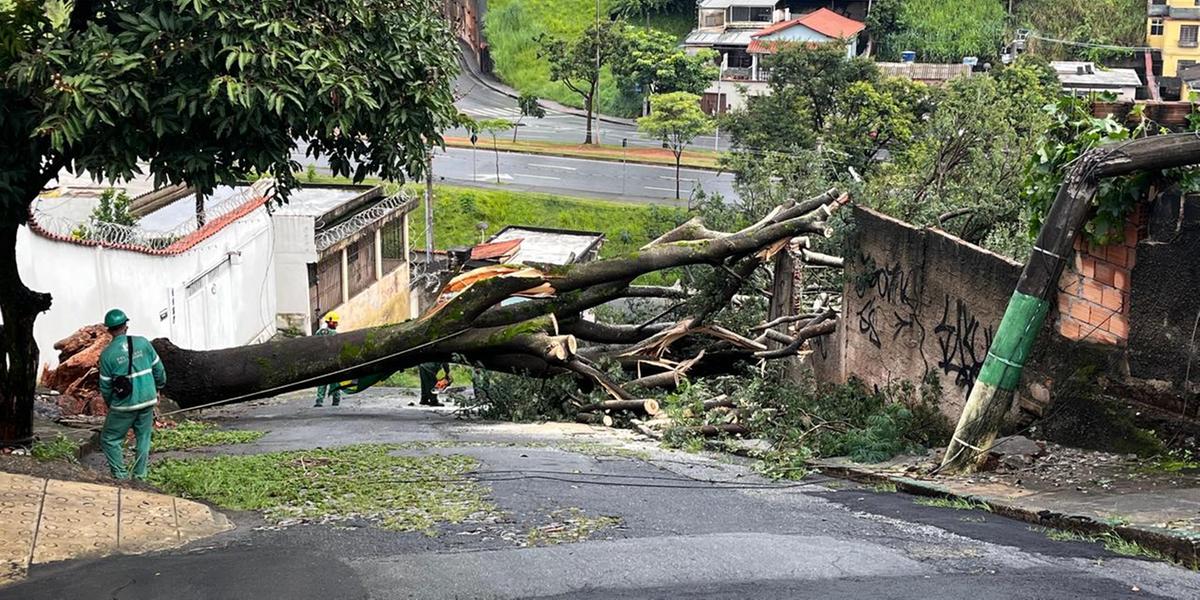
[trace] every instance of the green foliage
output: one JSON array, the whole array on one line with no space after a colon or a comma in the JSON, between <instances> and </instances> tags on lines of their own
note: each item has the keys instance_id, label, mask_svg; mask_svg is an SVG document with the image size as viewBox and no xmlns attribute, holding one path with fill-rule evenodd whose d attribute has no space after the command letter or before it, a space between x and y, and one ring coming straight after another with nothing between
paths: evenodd
<instances>
[{"instance_id":1,"label":"green foliage","mask_svg":"<svg viewBox=\"0 0 1200 600\"><path fill-rule=\"evenodd\" d=\"M228 509L262 511L269 520L276 523L294 520L330 522L362 517L391 530L433 533L438 522L457 523L496 510L486 499L486 489L464 477L478 465L473 458L459 455L395 456L395 452L406 449L401 445L373 444L335 448L251 455L163 461L153 464L148 480L167 493L202 499Z\"/></svg>"},{"instance_id":2,"label":"green foliage","mask_svg":"<svg viewBox=\"0 0 1200 600\"><path fill-rule=\"evenodd\" d=\"M155 431L152 437L151 452L161 452L190 449L201 447L251 443L263 437L267 433L262 431L232 430L221 430L213 423L201 421L188 420L178 423L175 427L159 429Z\"/></svg>"},{"instance_id":3,"label":"green foliage","mask_svg":"<svg viewBox=\"0 0 1200 600\"><path fill-rule=\"evenodd\" d=\"M1036 234L1051 206L1063 177L1077 158L1089 150L1107 144L1143 137L1155 132L1156 128L1145 118L1138 119L1136 125L1130 127L1109 116L1097 118L1091 114L1091 99L1065 96L1046 108L1052 124L1038 139L1035 151L1026 163L1023 196L1031 211L1030 234ZM1102 245L1123 241L1125 219L1149 187L1149 174L1141 172L1135 175L1103 179L1093 200L1095 215L1085 226L1084 230L1092 242ZM1140 116L1142 107L1138 106L1134 117Z\"/></svg>"},{"instance_id":4,"label":"green foliage","mask_svg":"<svg viewBox=\"0 0 1200 600\"><path fill-rule=\"evenodd\" d=\"M881 13L870 23L872 35L880 34L876 41L878 58L882 60L898 60L901 52L909 50L916 52L919 61L957 63L967 56L976 56L982 61L996 59L1004 42L1006 12L1004 4L995 0L958 0L952 3L941 0L900 0L881 2Z\"/></svg>"},{"instance_id":5,"label":"green foliage","mask_svg":"<svg viewBox=\"0 0 1200 600\"><path fill-rule=\"evenodd\" d=\"M518 132L524 118L529 117L540 119L546 117L546 112L540 103L540 99L536 95L527 93L522 93L519 97L517 102L520 115L516 123L512 126L513 132L513 143L517 141Z\"/></svg>"},{"instance_id":6,"label":"green foliage","mask_svg":"<svg viewBox=\"0 0 1200 600\"><path fill-rule=\"evenodd\" d=\"M1144 46L1146 42L1146 2L1142 0L1025 0L1017 4L1016 21L1024 27L1032 30L1045 37L1070 41L1122 46ZM1067 45L1031 39L1028 47L1029 51L1054 60L1075 59L1097 61L1130 56L1132 52Z\"/></svg>"},{"instance_id":7,"label":"green foliage","mask_svg":"<svg viewBox=\"0 0 1200 600\"><path fill-rule=\"evenodd\" d=\"M920 498L915 500L914 504L925 506L958 510L980 510L988 512L992 512L990 505L964 498L956 497L950 497L940 498Z\"/></svg>"},{"instance_id":8,"label":"green foliage","mask_svg":"<svg viewBox=\"0 0 1200 600\"><path fill-rule=\"evenodd\" d=\"M383 387L392 387L416 389L420 388L420 380L416 368L398 371L376 385ZM471 384L474 373L472 369L456 364L451 364L451 378L455 385L467 385Z\"/></svg>"},{"instance_id":9,"label":"green foliage","mask_svg":"<svg viewBox=\"0 0 1200 600\"><path fill-rule=\"evenodd\" d=\"M642 133L665 142L673 150L678 165L682 152L695 137L713 131L715 124L700 108L698 95L686 92L672 92L651 96L651 114L638 119L638 128Z\"/></svg>"},{"instance_id":10,"label":"green foliage","mask_svg":"<svg viewBox=\"0 0 1200 600\"><path fill-rule=\"evenodd\" d=\"M841 92L856 82L875 82L879 77L879 70L869 59L859 57L846 59L843 47L837 44L820 44L814 45L786 44L767 59L766 64L771 73L770 84L772 93L799 103L806 108L809 124L816 132L824 131L827 122L843 108Z\"/></svg>"},{"instance_id":11,"label":"green foliage","mask_svg":"<svg viewBox=\"0 0 1200 600\"><path fill-rule=\"evenodd\" d=\"M477 243L479 234L475 225L482 221L493 225L497 229L507 225L518 225L603 232L607 238L600 252L603 257L620 256L633 251L684 221L685 213L679 209L660 206L574 198L554 195L469 188L440 185L434 189L434 213L435 239L439 247L467 246ZM413 247L424 247L424 228L415 222L409 226Z\"/></svg>"},{"instance_id":12,"label":"green foliage","mask_svg":"<svg viewBox=\"0 0 1200 600\"><path fill-rule=\"evenodd\" d=\"M33 443L30 453L33 458L40 461L57 461L78 462L79 444L62 434L58 434L51 440L37 440Z\"/></svg>"},{"instance_id":13,"label":"green foliage","mask_svg":"<svg viewBox=\"0 0 1200 600\"><path fill-rule=\"evenodd\" d=\"M453 118L450 83L457 72L457 49L434 0L401 0L329 2L310 0L201 0L166 2L133 1L120 3L72 2L68 19L34 18L20 9L0 12L7 52L0 55L0 101L6 109L0 124L0 223L24 222L28 203L64 165L106 179L129 179L145 164L160 183L189 183L205 193L248 172L272 173L282 194L297 184L292 151L296 139L327 158L334 173L362 178L373 172L394 181L424 173L424 149Z\"/></svg>"},{"instance_id":14,"label":"green foliage","mask_svg":"<svg viewBox=\"0 0 1200 600\"><path fill-rule=\"evenodd\" d=\"M73 231L72 235L78 239L93 239L96 229L108 224L130 227L137 225L138 219L131 211L132 201L124 190L118 191L108 187L99 197L97 205L92 211L86 224L82 224Z\"/></svg>"},{"instance_id":15,"label":"green foliage","mask_svg":"<svg viewBox=\"0 0 1200 600\"><path fill-rule=\"evenodd\" d=\"M610 0L608 13L614 17L629 19L663 11L679 0Z\"/></svg>"},{"instance_id":16,"label":"green foliage","mask_svg":"<svg viewBox=\"0 0 1200 600\"><path fill-rule=\"evenodd\" d=\"M540 36L537 41L540 47L537 57L549 65L549 79L562 84L582 99L584 108L590 114L597 110L596 102L604 67L609 65L621 52L623 42L622 35L625 26L623 22L599 21L591 25L583 31L571 37Z\"/></svg>"},{"instance_id":17,"label":"green foliage","mask_svg":"<svg viewBox=\"0 0 1200 600\"><path fill-rule=\"evenodd\" d=\"M1049 126L1049 119L1041 107L1059 97L1057 82L1048 66L1023 59L1012 65L984 75L955 79L933 93L931 110L905 145L893 149L893 159L884 165L868 180L862 200L873 207L914 224L941 227L973 243L985 245L1001 253L1023 258L1029 246L1024 225L1029 210L1020 197L1023 184L1021 173L1028 156L1034 152L1037 135Z\"/></svg>"},{"instance_id":18,"label":"green foliage","mask_svg":"<svg viewBox=\"0 0 1200 600\"><path fill-rule=\"evenodd\" d=\"M547 378L535 378L496 372L481 369L476 372L474 381L475 397L468 407L477 409L482 418L521 422L551 420L572 420L576 411L572 404L586 404L602 398L598 394L594 399L583 396L579 390L579 383L573 376L563 375Z\"/></svg>"},{"instance_id":19,"label":"green foliage","mask_svg":"<svg viewBox=\"0 0 1200 600\"><path fill-rule=\"evenodd\" d=\"M722 413L700 411L699 403L722 393L735 400L745 424L754 435L770 442L773 448L764 457L763 472L778 477L799 477L804 475L807 460L818 457L845 456L859 462L879 462L901 453L916 451L924 447L942 445L948 438L951 428L936 406L940 394L933 383L918 388L904 382L873 392L854 379L846 385L819 385L810 378L792 381L769 375L757 378L724 377L684 386L666 400L667 410L683 425L711 424L726 418ZM687 442L676 429L671 440L679 446Z\"/></svg>"},{"instance_id":20,"label":"green foliage","mask_svg":"<svg viewBox=\"0 0 1200 600\"><path fill-rule=\"evenodd\" d=\"M716 52L703 49L695 54L689 54L679 47L675 36L659 30L627 27L623 33L621 59L614 62L613 71L626 89L641 86L642 94L680 92L699 95L719 76L719 70L715 62Z\"/></svg>"}]
</instances>

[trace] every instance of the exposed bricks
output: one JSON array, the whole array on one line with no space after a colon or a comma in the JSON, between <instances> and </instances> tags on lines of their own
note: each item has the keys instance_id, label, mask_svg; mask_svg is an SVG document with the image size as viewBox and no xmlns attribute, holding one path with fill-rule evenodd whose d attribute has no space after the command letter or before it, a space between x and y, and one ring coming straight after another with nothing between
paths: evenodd
<instances>
[{"instance_id":1,"label":"exposed bricks","mask_svg":"<svg viewBox=\"0 0 1200 600\"><path fill-rule=\"evenodd\" d=\"M1082 240L1082 236L1075 241L1075 257L1060 279L1060 293L1058 297L1058 330L1065 338L1111 345L1124 345L1129 335L1129 308L1128 303L1131 281L1130 273L1136 261L1136 243L1144 234L1144 210L1138 209L1129 217L1122 242L1100 247Z\"/></svg>"}]
</instances>

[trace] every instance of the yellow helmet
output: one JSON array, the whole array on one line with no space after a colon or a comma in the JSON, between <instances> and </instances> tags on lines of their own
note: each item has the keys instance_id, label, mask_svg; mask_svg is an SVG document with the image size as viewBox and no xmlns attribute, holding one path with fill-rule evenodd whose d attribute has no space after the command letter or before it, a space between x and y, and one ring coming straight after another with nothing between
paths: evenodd
<instances>
[{"instance_id":1,"label":"yellow helmet","mask_svg":"<svg viewBox=\"0 0 1200 600\"><path fill-rule=\"evenodd\" d=\"M338 323L340 320L339 315L335 312L331 311L326 315L324 320L327 322Z\"/></svg>"}]
</instances>

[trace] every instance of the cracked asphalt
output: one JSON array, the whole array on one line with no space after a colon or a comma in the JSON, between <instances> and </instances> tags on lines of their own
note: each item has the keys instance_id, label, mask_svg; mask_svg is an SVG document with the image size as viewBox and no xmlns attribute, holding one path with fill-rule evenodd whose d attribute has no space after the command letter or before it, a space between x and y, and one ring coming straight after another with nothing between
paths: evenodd
<instances>
[{"instance_id":1,"label":"cracked asphalt","mask_svg":"<svg viewBox=\"0 0 1200 600\"><path fill-rule=\"evenodd\" d=\"M228 427L269 431L255 444L204 450L208 453L250 453L374 442L438 442L433 448L407 451L467 454L481 461L476 477L487 485L503 517L445 527L435 536L387 531L362 523L266 528L257 514L228 512L237 530L172 551L34 566L27 581L0 590L3 599L286 599L735 598L739 599L814 598L1014 599L1139 598L1200 599L1200 574L1164 563L1117 556L1092 543L1054 541L1028 525L991 514L915 505L912 497L815 475L799 483L772 483L757 476L746 461L718 455L695 455L661 449L626 432L566 424L509 424L457 419L450 411L409 407L412 397L399 390L373 390L348 398L340 408L313 409L308 395L295 395L213 413ZM532 547L521 544L527 532L550 522L565 511L618 518L620 524L597 531L584 541Z\"/></svg>"}]
</instances>

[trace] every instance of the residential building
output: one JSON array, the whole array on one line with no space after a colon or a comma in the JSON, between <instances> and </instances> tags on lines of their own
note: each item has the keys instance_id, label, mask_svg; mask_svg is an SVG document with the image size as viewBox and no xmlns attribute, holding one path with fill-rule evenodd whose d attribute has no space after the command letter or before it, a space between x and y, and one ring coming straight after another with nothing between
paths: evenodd
<instances>
[{"instance_id":1,"label":"residential building","mask_svg":"<svg viewBox=\"0 0 1200 600\"><path fill-rule=\"evenodd\" d=\"M1180 68L1197 63L1200 59L1200 5L1194 0L1150 0L1148 7L1147 38L1147 46L1159 49L1162 57L1162 74L1164 78L1178 78ZM1171 83L1164 81L1164 86Z\"/></svg>"},{"instance_id":2,"label":"residential building","mask_svg":"<svg viewBox=\"0 0 1200 600\"><path fill-rule=\"evenodd\" d=\"M19 232L16 250L21 277L30 288L53 294L53 307L36 322L34 334L45 362L54 363L53 344L84 326L99 322L108 308L119 307L129 314L134 332L149 338L168 337L181 346L194 349L214 349L264 341L275 334L276 295L269 204L275 195L270 180L215 190L203 200L205 222L197 223L195 194L183 188L153 191L148 179L130 184L127 194L151 190L134 198L133 207L139 223L130 226L96 222L90 215L107 187L63 175L55 188L32 203L29 224Z\"/></svg>"},{"instance_id":3,"label":"residential building","mask_svg":"<svg viewBox=\"0 0 1200 600\"><path fill-rule=\"evenodd\" d=\"M199 199L186 185L154 189L148 178L111 187L63 174L54 188L33 202L28 226L20 230L16 247L21 277L33 289L52 293L54 305L35 325L35 338L49 367L54 365L53 344L87 325L98 323L107 309L119 307L129 314L135 333L151 338L165 337L184 348L205 350L263 342L280 332L311 333L323 313L337 309L347 330L412 318L409 283L407 215L418 203L407 196L386 196L380 187L310 185L292 192L286 204L277 206L273 179L219 188ZM132 197L130 215L137 221L129 226L99 221L92 214L109 188Z\"/></svg>"},{"instance_id":4,"label":"residential building","mask_svg":"<svg viewBox=\"0 0 1200 600\"><path fill-rule=\"evenodd\" d=\"M1085 95L1101 93L1110 93L1116 96L1117 100L1131 102L1136 99L1138 88L1142 87L1142 82L1136 71L1132 69L1116 68L1108 69L1100 67L1091 62L1079 61L1054 61L1050 64L1055 70L1065 93L1072 95Z\"/></svg>"},{"instance_id":5,"label":"residential building","mask_svg":"<svg viewBox=\"0 0 1200 600\"><path fill-rule=\"evenodd\" d=\"M409 320L416 308L410 293L408 214L417 207L417 200L404 194L386 196L381 186L334 186L310 185L292 193L287 202L272 215L275 227L276 284L279 296L278 318L279 328L311 333L318 328L323 315L331 311L339 313L343 330L348 330Z\"/></svg>"},{"instance_id":6,"label":"residential building","mask_svg":"<svg viewBox=\"0 0 1200 600\"><path fill-rule=\"evenodd\" d=\"M704 93L701 106L711 115L742 107L747 97L769 93L769 70L765 65L765 58L786 43L837 43L845 45L847 57L857 54L860 33L866 28L864 24L822 7L794 18L790 8L775 8L778 3L770 0L699 0L698 27L685 39L684 46L690 51L709 49L718 52L722 75Z\"/></svg>"}]
</instances>

